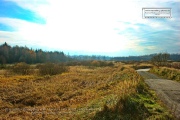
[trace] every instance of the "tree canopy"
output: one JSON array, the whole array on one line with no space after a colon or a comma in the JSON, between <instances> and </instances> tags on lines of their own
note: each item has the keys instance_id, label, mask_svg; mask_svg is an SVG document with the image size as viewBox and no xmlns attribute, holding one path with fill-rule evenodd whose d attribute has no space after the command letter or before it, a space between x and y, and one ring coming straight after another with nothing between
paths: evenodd
<instances>
[{"instance_id":1,"label":"tree canopy","mask_svg":"<svg viewBox=\"0 0 180 120\"><path fill-rule=\"evenodd\" d=\"M40 49L35 50L27 48L28 47L22 47L16 46L12 47L10 46L5 42L4 44L0 46L0 63L3 64L10 63L25 62L29 64L36 63L52 62L55 63L60 62L64 62L68 60L68 58L63 52L53 51L55 52L49 51L46 52Z\"/></svg>"}]
</instances>

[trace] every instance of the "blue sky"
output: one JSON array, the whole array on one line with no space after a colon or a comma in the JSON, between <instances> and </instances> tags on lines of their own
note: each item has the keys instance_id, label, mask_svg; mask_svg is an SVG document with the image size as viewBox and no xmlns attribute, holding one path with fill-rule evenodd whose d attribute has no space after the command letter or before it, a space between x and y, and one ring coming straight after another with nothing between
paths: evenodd
<instances>
[{"instance_id":1,"label":"blue sky","mask_svg":"<svg viewBox=\"0 0 180 120\"><path fill-rule=\"evenodd\" d=\"M73 55L74 54L98 55L117 56L142 55L161 52L180 53L180 0L165 0L161 1L155 0L125 0L123 1L117 0L49 0L0 0L0 44L6 42L11 45L27 46L34 49L39 48L50 51L58 50L59 51L63 51L67 54ZM144 19L142 17L142 7L156 7L158 8L167 7L172 9L172 18Z\"/></svg>"}]
</instances>

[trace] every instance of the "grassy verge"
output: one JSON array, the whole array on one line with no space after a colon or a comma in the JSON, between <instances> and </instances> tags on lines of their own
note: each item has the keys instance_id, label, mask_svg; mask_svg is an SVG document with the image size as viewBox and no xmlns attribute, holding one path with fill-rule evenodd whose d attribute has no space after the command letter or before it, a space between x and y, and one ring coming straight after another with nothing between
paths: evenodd
<instances>
[{"instance_id":1,"label":"grassy verge","mask_svg":"<svg viewBox=\"0 0 180 120\"><path fill-rule=\"evenodd\" d=\"M164 106L157 98L154 92L149 90L148 88L143 81L142 81L138 83L137 88L137 93L128 95L124 95L124 96L120 98L116 105L112 106L114 107L109 107L109 106L105 104L103 110L99 112L97 112L95 116L91 119L96 120L138 120L150 120L154 119L163 120L173 120L174 118Z\"/></svg>"},{"instance_id":2,"label":"grassy verge","mask_svg":"<svg viewBox=\"0 0 180 120\"><path fill-rule=\"evenodd\" d=\"M154 73L164 78L172 80L176 80L176 81L180 82L180 70L172 68L163 67L157 68L158 67L154 67L149 70L151 71L149 72Z\"/></svg>"}]
</instances>

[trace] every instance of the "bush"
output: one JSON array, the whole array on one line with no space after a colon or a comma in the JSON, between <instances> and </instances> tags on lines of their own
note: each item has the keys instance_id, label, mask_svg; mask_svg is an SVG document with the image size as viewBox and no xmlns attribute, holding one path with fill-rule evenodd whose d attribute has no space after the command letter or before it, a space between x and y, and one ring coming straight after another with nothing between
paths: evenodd
<instances>
[{"instance_id":1,"label":"bush","mask_svg":"<svg viewBox=\"0 0 180 120\"><path fill-rule=\"evenodd\" d=\"M31 73L33 71L30 69L30 65L27 64L23 62L19 63L18 63L13 66L12 65L12 70L13 72L18 74L27 75Z\"/></svg>"},{"instance_id":2,"label":"bush","mask_svg":"<svg viewBox=\"0 0 180 120\"><path fill-rule=\"evenodd\" d=\"M66 66L62 64L47 63L45 64L39 65L38 67L40 75L53 75L60 74L67 71L68 70Z\"/></svg>"}]
</instances>

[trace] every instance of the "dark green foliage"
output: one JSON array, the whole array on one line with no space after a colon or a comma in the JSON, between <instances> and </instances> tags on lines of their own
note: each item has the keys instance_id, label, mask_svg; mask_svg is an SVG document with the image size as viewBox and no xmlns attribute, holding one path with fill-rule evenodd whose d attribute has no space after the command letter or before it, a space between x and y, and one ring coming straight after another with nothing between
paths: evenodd
<instances>
[{"instance_id":1,"label":"dark green foliage","mask_svg":"<svg viewBox=\"0 0 180 120\"><path fill-rule=\"evenodd\" d=\"M40 75L53 75L60 74L67 71L68 70L67 66L66 66L62 64L48 63L44 63L46 64L38 65L37 67L39 70Z\"/></svg>"},{"instance_id":2,"label":"dark green foliage","mask_svg":"<svg viewBox=\"0 0 180 120\"><path fill-rule=\"evenodd\" d=\"M58 51L52 52L47 52L40 50L42 49L37 50L33 50L26 47L22 47L16 46L12 47L10 46L6 43L4 43L4 44L0 46L0 64L4 64L8 63L8 64L20 62L24 62L29 64L36 63L55 62L54 63L60 62L64 62L70 60L63 52L56 52Z\"/></svg>"},{"instance_id":3,"label":"dark green foliage","mask_svg":"<svg viewBox=\"0 0 180 120\"><path fill-rule=\"evenodd\" d=\"M31 73L33 71L30 69L30 65L29 65L25 63L21 62L22 63L18 63L13 66L12 65L12 70L13 72L18 74L27 75Z\"/></svg>"}]
</instances>

